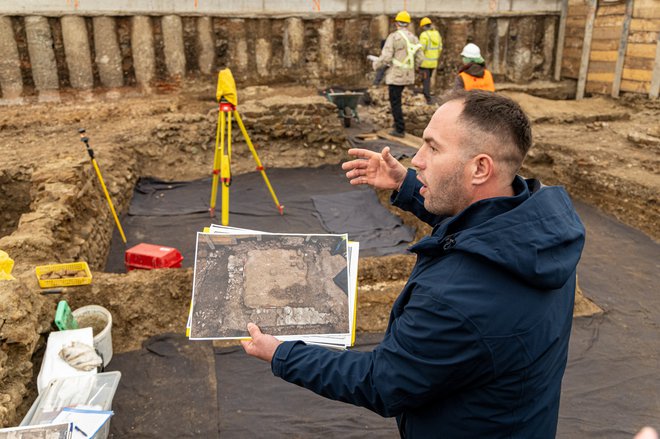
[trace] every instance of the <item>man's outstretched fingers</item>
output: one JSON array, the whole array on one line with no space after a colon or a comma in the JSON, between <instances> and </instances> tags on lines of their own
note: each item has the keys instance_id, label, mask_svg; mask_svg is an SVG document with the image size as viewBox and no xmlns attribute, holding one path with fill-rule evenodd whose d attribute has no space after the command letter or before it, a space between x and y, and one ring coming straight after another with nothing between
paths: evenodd
<instances>
[{"instance_id":1,"label":"man's outstretched fingers","mask_svg":"<svg viewBox=\"0 0 660 439\"><path fill-rule=\"evenodd\" d=\"M383 159L389 167L393 167L399 163L390 152L391 151L390 147L384 147L381 153L381 155Z\"/></svg>"},{"instance_id":2,"label":"man's outstretched fingers","mask_svg":"<svg viewBox=\"0 0 660 439\"><path fill-rule=\"evenodd\" d=\"M366 168L368 161L362 159L358 159L342 163L342 169L345 170L349 170L361 168Z\"/></svg>"},{"instance_id":3,"label":"man's outstretched fingers","mask_svg":"<svg viewBox=\"0 0 660 439\"><path fill-rule=\"evenodd\" d=\"M368 159L378 153L373 151L361 148L352 148L348 150L348 154L362 159Z\"/></svg>"}]
</instances>

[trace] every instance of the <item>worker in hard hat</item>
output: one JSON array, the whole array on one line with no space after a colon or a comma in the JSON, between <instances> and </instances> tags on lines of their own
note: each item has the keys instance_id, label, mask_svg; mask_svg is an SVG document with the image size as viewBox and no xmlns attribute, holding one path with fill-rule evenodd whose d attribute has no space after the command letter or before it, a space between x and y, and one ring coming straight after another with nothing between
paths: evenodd
<instances>
[{"instance_id":1,"label":"worker in hard hat","mask_svg":"<svg viewBox=\"0 0 660 439\"><path fill-rule=\"evenodd\" d=\"M420 28L423 30L419 38L422 49L424 55L424 59L420 67L420 71L422 79L423 91L427 104L432 104L431 91L430 93L432 75L437 68L439 59L442 49L442 39L440 34L433 26L432 21L427 17L420 19Z\"/></svg>"},{"instance_id":2,"label":"worker in hard hat","mask_svg":"<svg viewBox=\"0 0 660 439\"><path fill-rule=\"evenodd\" d=\"M485 62L481 54L480 48L472 43L468 43L463 49L461 53L463 64L456 79L454 89L463 89L467 90L478 89L495 92L495 88L494 81L491 72L485 66Z\"/></svg>"},{"instance_id":3,"label":"worker in hard hat","mask_svg":"<svg viewBox=\"0 0 660 439\"><path fill-rule=\"evenodd\" d=\"M377 70L384 66L390 65L385 74L385 82L388 86L389 99L394 123L394 130L389 133L396 137L405 137L405 126L402 108L402 94L405 86L414 84L415 76L415 69L421 65L424 56L418 38L407 29L412 19L407 11L400 11L395 18L396 30L389 34L378 57L370 55L366 57L372 62L373 69Z\"/></svg>"}]
</instances>

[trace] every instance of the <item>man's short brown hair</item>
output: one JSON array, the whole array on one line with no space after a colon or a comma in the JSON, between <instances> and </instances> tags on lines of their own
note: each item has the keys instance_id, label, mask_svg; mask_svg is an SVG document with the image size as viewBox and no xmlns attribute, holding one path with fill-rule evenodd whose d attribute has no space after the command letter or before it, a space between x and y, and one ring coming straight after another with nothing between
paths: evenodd
<instances>
[{"instance_id":1,"label":"man's short brown hair","mask_svg":"<svg viewBox=\"0 0 660 439\"><path fill-rule=\"evenodd\" d=\"M498 150L485 150L505 162L512 168L514 174L519 169L532 143L531 123L519 104L511 99L496 93L480 90L453 90L442 97L443 103L455 100L463 101L464 106L459 119L470 135L465 140L466 146L471 152L480 153L483 148L488 148L488 143L484 136L492 138L499 146Z\"/></svg>"}]
</instances>

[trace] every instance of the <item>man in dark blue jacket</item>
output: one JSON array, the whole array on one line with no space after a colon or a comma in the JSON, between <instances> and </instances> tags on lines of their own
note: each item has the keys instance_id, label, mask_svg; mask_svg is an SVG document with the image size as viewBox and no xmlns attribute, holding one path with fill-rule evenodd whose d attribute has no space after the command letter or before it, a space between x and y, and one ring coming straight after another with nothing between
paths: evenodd
<instances>
[{"instance_id":1,"label":"man in dark blue jacket","mask_svg":"<svg viewBox=\"0 0 660 439\"><path fill-rule=\"evenodd\" d=\"M381 153L350 149L349 153L358 158L343 165L352 184L368 184L380 189L393 189L392 203L432 225L434 231L411 248L418 258L409 280L393 306L384 339L372 352L337 352L299 342L280 342L251 323L247 326L253 340L242 342L247 353L270 362L274 374L326 397L362 406L384 416L396 416L402 438L555 438L562 377L565 369L573 309L576 269L584 243L585 231L563 187L543 187L537 180L526 180L516 175L532 142L529 120L517 104L504 96L482 91L456 91L435 113L423 134L424 142L412 162L417 171L405 169L385 148Z\"/></svg>"}]
</instances>

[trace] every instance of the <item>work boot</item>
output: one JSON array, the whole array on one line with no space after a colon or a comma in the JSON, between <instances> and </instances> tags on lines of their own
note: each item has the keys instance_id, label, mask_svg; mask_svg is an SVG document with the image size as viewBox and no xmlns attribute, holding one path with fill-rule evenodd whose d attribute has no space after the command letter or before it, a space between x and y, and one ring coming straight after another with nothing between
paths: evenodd
<instances>
[{"instance_id":1,"label":"work boot","mask_svg":"<svg viewBox=\"0 0 660 439\"><path fill-rule=\"evenodd\" d=\"M405 132L401 132L394 130L393 130L389 132L389 135L400 138L404 138L405 136Z\"/></svg>"}]
</instances>

